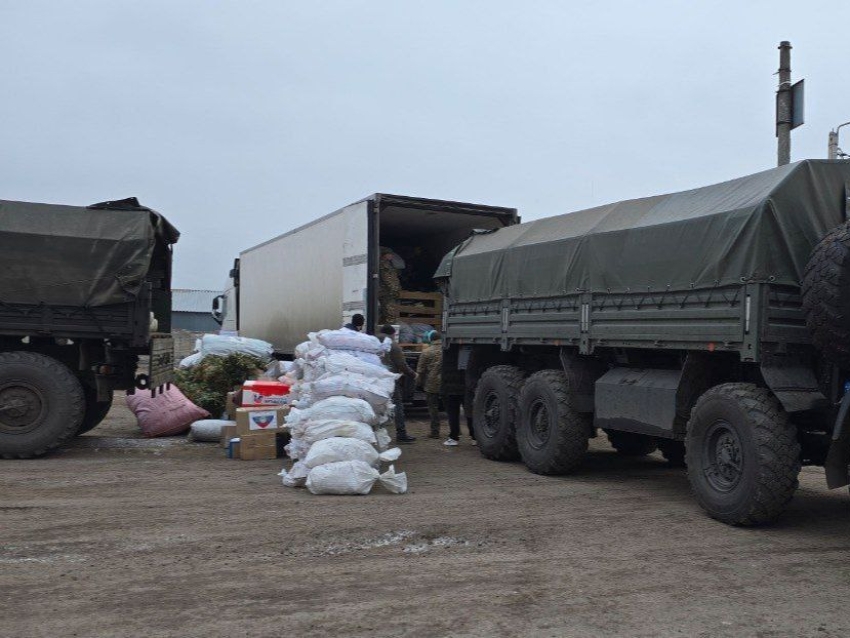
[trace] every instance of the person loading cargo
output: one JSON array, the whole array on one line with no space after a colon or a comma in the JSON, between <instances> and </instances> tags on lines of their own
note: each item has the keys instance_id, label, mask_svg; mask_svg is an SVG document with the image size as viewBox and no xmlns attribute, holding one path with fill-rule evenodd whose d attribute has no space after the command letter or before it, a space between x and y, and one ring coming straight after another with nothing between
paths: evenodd
<instances>
[{"instance_id":1,"label":"person loading cargo","mask_svg":"<svg viewBox=\"0 0 850 638\"><path fill-rule=\"evenodd\" d=\"M345 324L344 328L358 332L362 332L365 322L365 317L361 314L354 314L350 322Z\"/></svg>"},{"instance_id":2,"label":"person loading cargo","mask_svg":"<svg viewBox=\"0 0 850 638\"><path fill-rule=\"evenodd\" d=\"M391 339L391 350L383 356L384 364L391 372L415 378L416 372L407 365L402 351L394 338L396 330L391 324L385 324L380 330L381 334ZM396 443L412 443L417 439L407 434L406 429L402 388L404 381L402 377L396 380L393 396L395 409Z\"/></svg>"},{"instance_id":3,"label":"person loading cargo","mask_svg":"<svg viewBox=\"0 0 850 638\"><path fill-rule=\"evenodd\" d=\"M416 386L424 389L426 394L431 426L429 438L437 439L440 435L440 419L439 408L442 379L442 346L440 332L433 330L424 336L424 342L432 344L421 353L417 366Z\"/></svg>"},{"instance_id":4,"label":"person loading cargo","mask_svg":"<svg viewBox=\"0 0 850 638\"><path fill-rule=\"evenodd\" d=\"M379 301L381 316L381 323L390 324L396 324L399 320L399 313L398 300L401 287L398 271L395 264L393 251L387 248L382 248L379 269Z\"/></svg>"}]
</instances>

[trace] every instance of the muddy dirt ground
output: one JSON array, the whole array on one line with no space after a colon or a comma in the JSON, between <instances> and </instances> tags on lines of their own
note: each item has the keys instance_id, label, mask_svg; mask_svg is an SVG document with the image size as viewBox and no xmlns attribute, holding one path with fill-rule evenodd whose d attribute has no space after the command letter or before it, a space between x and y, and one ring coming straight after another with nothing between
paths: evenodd
<instances>
[{"instance_id":1,"label":"muddy dirt ground","mask_svg":"<svg viewBox=\"0 0 850 638\"><path fill-rule=\"evenodd\" d=\"M575 476L548 479L528 473L521 464L494 463L483 459L467 440L452 450L424 437L407 448L397 467L408 472L411 490L404 496L377 491L366 497L322 497L282 487L277 474L283 461L230 462L214 444L189 444L182 438L142 441L126 408L117 404L104 424L48 459L0 463L0 636L11 638L59 637L452 636L761 636L847 636L850 632L850 500L846 490L827 491L820 469L804 469L796 499L779 523L767 529L733 529L709 519L693 504L684 471L668 468L658 455L636 460L616 456L602 437L594 442L584 468ZM421 437L427 428L420 417L410 430Z\"/></svg>"}]
</instances>

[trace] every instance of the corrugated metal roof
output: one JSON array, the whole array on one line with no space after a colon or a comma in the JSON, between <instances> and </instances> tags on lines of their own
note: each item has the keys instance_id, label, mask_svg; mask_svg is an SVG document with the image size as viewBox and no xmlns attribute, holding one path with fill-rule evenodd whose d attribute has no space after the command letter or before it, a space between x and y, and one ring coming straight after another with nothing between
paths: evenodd
<instances>
[{"instance_id":1,"label":"corrugated metal roof","mask_svg":"<svg viewBox=\"0 0 850 638\"><path fill-rule=\"evenodd\" d=\"M221 294L221 291L188 289L172 289L172 312L211 313L212 302L215 297Z\"/></svg>"}]
</instances>

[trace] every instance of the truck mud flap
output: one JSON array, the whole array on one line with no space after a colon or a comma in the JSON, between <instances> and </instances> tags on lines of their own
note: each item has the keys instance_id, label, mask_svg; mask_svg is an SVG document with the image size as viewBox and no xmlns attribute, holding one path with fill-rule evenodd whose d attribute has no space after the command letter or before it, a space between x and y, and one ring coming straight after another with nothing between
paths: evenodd
<instances>
[{"instance_id":1,"label":"truck mud flap","mask_svg":"<svg viewBox=\"0 0 850 638\"><path fill-rule=\"evenodd\" d=\"M832 439L824 466L826 474L827 486L832 489L850 484L850 473L848 469L850 465L850 424L848 424L848 413L850 413L850 392L846 392L842 399L838 415L833 430Z\"/></svg>"},{"instance_id":2,"label":"truck mud flap","mask_svg":"<svg viewBox=\"0 0 850 638\"><path fill-rule=\"evenodd\" d=\"M174 378L174 354L173 339L170 334L159 333L151 334L150 349L149 368L147 376L147 387L153 391L157 388L173 382Z\"/></svg>"}]
</instances>

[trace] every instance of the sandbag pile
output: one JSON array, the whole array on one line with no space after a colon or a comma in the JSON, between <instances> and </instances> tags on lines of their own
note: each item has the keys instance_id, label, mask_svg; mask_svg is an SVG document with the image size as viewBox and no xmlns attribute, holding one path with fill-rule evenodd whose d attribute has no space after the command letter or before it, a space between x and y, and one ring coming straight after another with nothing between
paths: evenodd
<instances>
[{"instance_id":1,"label":"sandbag pile","mask_svg":"<svg viewBox=\"0 0 850 638\"><path fill-rule=\"evenodd\" d=\"M402 452L399 448L387 449L390 439L385 426L393 417L394 406L392 398L397 375L388 371L381 363L380 354L389 350L390 342L384 343L372 336L346 329L309 334L309 340L296 347L296 358L291 370L280 379L289 384L292 409L285 420L292 438L286 449L287 455L295 461L289 470L281 472L284 485L294 487L306 486L313 494L367 494L377 481L393 493L403 493L408 489L405 473L396 474L393 465L384 473L379 472L380 463L396 461Z\"/></svg>"}]
</instances>

